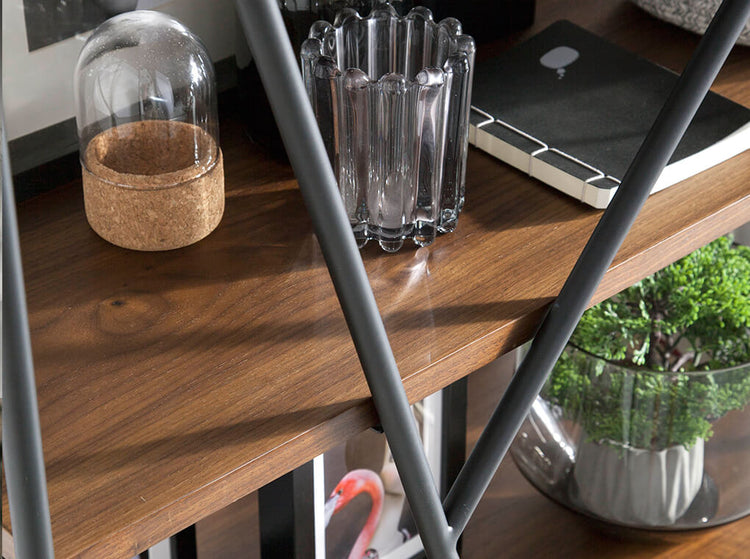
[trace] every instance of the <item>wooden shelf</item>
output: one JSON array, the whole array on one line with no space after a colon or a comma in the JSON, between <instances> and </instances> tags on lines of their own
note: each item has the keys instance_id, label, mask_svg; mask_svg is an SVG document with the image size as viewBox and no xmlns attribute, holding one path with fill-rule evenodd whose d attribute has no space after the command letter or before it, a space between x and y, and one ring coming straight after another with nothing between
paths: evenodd
<instances>
[{"instance_id":1,"label":"wooden shelf","mask_svg":"<svg viewBox=\"0 0 750 559\"><path fill-rule=\"evenodd\" d=\"M290 168L271 161L242 135L241 126L229 116L221 122L227 189L226 213L217 231L196 245L168 253L140 253L119 249L98 238L86 223L79 180L22 203L18 209L56 557L128 557L240 498L376 422L369 393ZM455 233L443 236L425 250L408 247L391 256L370 245L362 253L410 400L416 401L483 366L527 339L559 290L601 213L587 208L474 149L470 152L466 206ZM651 197L594 298L599 301L696 248L750 220L750 152ZM678 71L697 44L694 36L652 19L628 3L538 1L535 28L482 50L485 56L563 16ZM750 106L750 49L736 48L714 89ZM7 495L3 493L3 526L8 528Z\"/></svg>"}]
</instances>

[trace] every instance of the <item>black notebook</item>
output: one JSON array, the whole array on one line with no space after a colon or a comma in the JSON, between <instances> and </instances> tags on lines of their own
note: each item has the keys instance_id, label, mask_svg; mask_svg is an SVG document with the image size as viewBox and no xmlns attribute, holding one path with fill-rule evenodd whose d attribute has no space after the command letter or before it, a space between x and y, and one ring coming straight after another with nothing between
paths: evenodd
<instances>
[{"instance_id":1,"label":"black notebook","mask_svg":"<svg viewBox=\"0 0 750 559\"><path fill-rule=\"evenodd\" d=\"M676 74L613 44L567 21L558 21L535 36L497 57L477 63L475 68L469 138L470 143L557 189L597 208L606 208L678 78ZM654 187L653 192L663 189L736 155L750 147L750 110L710 91L670 161Z\"/></svg>"}]
</instances>

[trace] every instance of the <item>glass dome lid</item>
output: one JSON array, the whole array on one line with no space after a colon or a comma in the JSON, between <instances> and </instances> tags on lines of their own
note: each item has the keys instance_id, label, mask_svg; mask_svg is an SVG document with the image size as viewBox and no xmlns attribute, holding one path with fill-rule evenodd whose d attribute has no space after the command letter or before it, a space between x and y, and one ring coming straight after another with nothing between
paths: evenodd
<instances>
[{"instance_id":1,"label":"glass dome lid","mask_svg":"<svg viewBox=\"0 0 750 559\"><path fill-rule=\"evenodd\" d=\"M117 127L120 134L132 133L135 123L145 121L164 121L174 124L159 126L162 134L182 136L181 145L187 140L186 155L181 157L182 164L199 167L206 171L216 162L218 147L218 124L214 69L206 49L198 37L182 24L166 14L154 11L136 10L113 17L99 26L88 39L80 53L76 69L74 87L77 110L77 122L82 164L86 165L86 151L93 139L107 130ZM146 168L120 169L115 161L113 171L131 174L150 174ZM159 149L149 157L159 157ZM163 171L164 166L154 165Z\"/></svg>"},{"instance_id":2,"label":"glass dome lid","mask_svg":"<svg viewBox=\"0 0 750 559\"><path fill-rule=\"evenodd\" d=\"M85 211L90 225L102 238L118 246L136 250L169 250L186 246L204 238L218 225L224 211L224 184L222 156L218 141L218 116L213 65L206 49L197 36L179 22L160 12L136 10L113 17L97 27L84 45L77 63L74 83Z\"/></svg>"}]
</instances>

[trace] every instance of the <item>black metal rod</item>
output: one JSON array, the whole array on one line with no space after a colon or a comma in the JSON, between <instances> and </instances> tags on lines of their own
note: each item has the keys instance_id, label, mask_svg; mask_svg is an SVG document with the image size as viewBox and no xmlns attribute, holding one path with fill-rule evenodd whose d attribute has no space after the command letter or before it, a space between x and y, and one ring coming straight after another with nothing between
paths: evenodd
<instances>
[{"instance_id":1,"label":"black metal rod","mask_svg":"<svg viewBox=\"0 0 750 559\"><path fill-rule=\"evenodd\" d=\"M13 187L2 102L0 97L0 123L2 130L2 260L3 270L2 379L3 407L2 436L3 456L15 552L16 557L45 559L54 557L44 461L32 356Z\"/></svg>"},{"instance_id":2,"label":"black metal rod","mask_svg":"<svg viewBox=\"0 0 750 559\"><path fill-rule=\"evenodd\" d=\"M194 524L169 537L170 559L197 559L198 555L197 546L197 534L195 525Z\"/></svg>"},{"instance_id":3,"label":"black metal rod","mask_svg":"<svg viewBox=\"0 0 750 559\"><path fill-rule=\"evenodd\" d=\"M560 355L631 226L709 89L750 15L750 0L724 0L626 173L617 193L604 213L556 300L549 310L537 333L529 351L514 377L445 501L445 508L456 538L460 535L490 482L553 366Z\"/></svg>"},{"instance_id":4,"label":"black metal rod","mask_svg":"<svg viewBox=\"0 0 750 559\"><path fill-rule=\"evenodd\" d=\"M407 497L428 556L435 559L458 557L440 500L399 373L343 204L327 155L280 12L274 0L236 0L239 19L255 59L277 123L310 216L376 407L404 486Z\"/></svg>"}]
</instances>

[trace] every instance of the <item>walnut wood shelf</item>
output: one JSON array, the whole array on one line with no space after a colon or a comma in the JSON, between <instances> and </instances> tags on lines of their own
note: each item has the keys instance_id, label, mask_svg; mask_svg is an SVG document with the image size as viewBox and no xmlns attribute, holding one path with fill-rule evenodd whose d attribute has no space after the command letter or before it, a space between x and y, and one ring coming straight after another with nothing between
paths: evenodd
<instances>
[{"instance_id":1,"label":"walnut wood shelf","mask_svg":"<svg viewBox=\"0 0 750 559\"><path fill-rule=\"evenodd\" d=\"M210 237L188 248L160 254L122 250L101 240L85 223L80 180L24 202L18 209L56 557L127 558L231 503L376 422L362 373L290 167L271 160L244 137L240 124L228 116L221 122L227 194L224 220ZM370 245L362 253L409 397L413 402L476 370L528 339L560 288L601 214L472 149L469 158L466 206L455 233L439 237L432 246L417 250L408 246L391 256ZM750 219L750 152L651 197L594 298L599 301ZM629 4L539 0L535 28L484 48L479 55L488 55L564 16L674 70L680 71L698 40L693 35L656 21ZM750 105L750 48L736 48L713 89L745 105ZM3 526L8 529L7 494L3 493Z\"/></svg>"}]
</instances>

